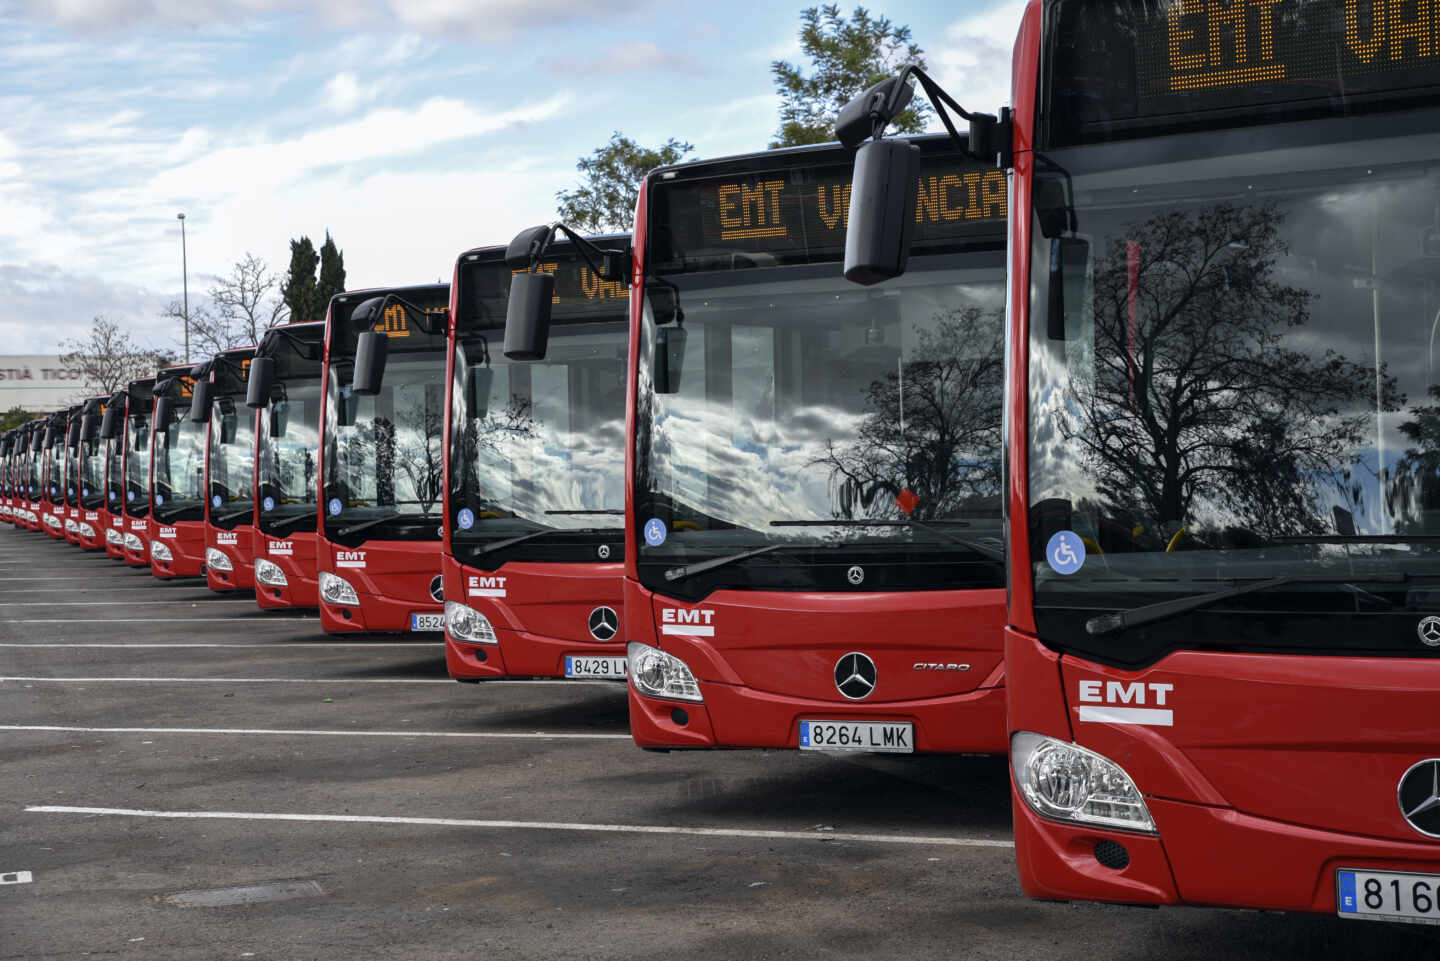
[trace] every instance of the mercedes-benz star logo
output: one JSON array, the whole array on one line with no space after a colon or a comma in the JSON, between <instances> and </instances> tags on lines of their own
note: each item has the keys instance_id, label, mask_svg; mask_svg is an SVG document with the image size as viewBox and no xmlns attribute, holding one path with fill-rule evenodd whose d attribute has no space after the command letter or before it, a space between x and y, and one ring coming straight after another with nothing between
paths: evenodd
<instances>
[{"instance_id":1,"label":"mercedes-benz star logo","mask_svg":"<svg viewBox=\"0 0 1440 961\"><path fill-rule=\"evenodd\" d=\"M597 554L601 560L608 559L611 555L611 549L609 545L605 544L600 544L597 549Z\"/></svg>"},{"instance_id":2,"label":"mercedes-benz star logo","mask_svg":"<svg viewBox=\"0 0 1440 961\"><path fill-rule=\"evenodd\" d=\"M846 576L849 583L854 586L858 586L862 584L865 578L865 573L862 567L857 565L849 567Z\"/></svg>"},{"instance_id":3,"label":"mercedes-benz star logo","mask_svg":"<svg viewBox=\"0 0 1440 961\"><path fill-rule=\"evenodd\" d=\"M844 654L837 662L834 671L835 684L839 692L848 699L859 700L868 697L875 688L878 674L875 664L867 655L857 652Z\"/></svg>"},{"instance_id":4,"label":"mercedes-benz star logo","mask_svg":"<svg viewBox=\"0 0 1440 961\"><path fill-rule=\"evenodd\" d=\"M1412 827L1420 833L1433 838L1440 837L1440 759L1431 758L1417 763L1408 769L1399 782L1397 797L1401 813Z\"/></svg>"},{"instance_id":5,"label":"mercedes-benz star logo","mask_svg":"<svg viewBox=\"0 0 1440 961\"><path fill-rule=\"evenodd\" d=\"M443 575L437 575L430 581L429 588L429 593L433 600L437 602L443 602L444 598L443 587Z\"/></svg>"},{"instance_id":6,"label":"mercedes-benz star logo","mask_svg":"<svg viewBox=\"0 0 1440 961\"><path fill-rule=\"evenodd\" d=\"M619 621L617 612L608 606L602 606L594 609L589 613L588 624L589 631L593 637L600 641L609 641L618 634Z\"/></svg>"},{"instance_id":7,"label":"mercedes-benz star logo","mask_svg":"<svg viewBox=\"0 0 1440 961\"><path fill-rule=\"evenodd\" d=\"M1431 615L1424 618L1417 624L1417 633L1421 642L1428 646L1435 647L1440 646L1440 617Z\"/></svg>"}]
</instances>

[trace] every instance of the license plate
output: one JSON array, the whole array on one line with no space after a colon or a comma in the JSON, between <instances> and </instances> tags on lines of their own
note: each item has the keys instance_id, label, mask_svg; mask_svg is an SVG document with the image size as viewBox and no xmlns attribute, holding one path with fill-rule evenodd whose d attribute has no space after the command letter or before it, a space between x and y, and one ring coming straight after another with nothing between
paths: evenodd
<instances>
[{"instance_id":1,"label":"license plate","mask_svg":"<svg viewBox=\"0 0 1440 961\"><path fill-rule=\"evenodd\" d=\"M870 722L802 720L799 726L799 745L800 750L914 753L913 724L906 722Z\"/></svg>"},{"instance_id":2,"label":"license plate","mask_svg":"<svg viewBox=\"0 0 1440 961\"><path fill-rule=\"evenodd\" d=\"M618 656L566 656L564 668L565 678L598 678L621 679L627 677L627 658Z\"/></svg>"},{"instance_id":3,"label":"license plate","mask_svg":"<svg viewBox=\"0 0 1440 961\"><path fill-rule=\"evenodd\" d=\"M438 632L444 629L444 615L440 613L411 613L411 631Z\"/></svg>"},{"instance_id":4,"label":"license plate","mask_svg":"<svg viewBox=\"0 0 1440 961\"><path fill-rule=\"evenodd\" d=\"M1341 869L1337 873L1337 914L1344 918L1431 924L1440 924L1440 875L1397 872L1387 872Z\"/></svg>"}]
</instances>

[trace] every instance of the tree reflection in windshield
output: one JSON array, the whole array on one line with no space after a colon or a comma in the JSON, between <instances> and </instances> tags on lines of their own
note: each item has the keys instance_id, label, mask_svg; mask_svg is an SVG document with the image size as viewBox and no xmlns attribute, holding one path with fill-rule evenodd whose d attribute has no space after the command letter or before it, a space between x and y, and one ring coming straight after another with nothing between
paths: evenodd
<instances>
[{"instance_id":1,"label":"tree reflection in windshield","mask_svg":"<svg viewBox=\"0 0 1440 961\"><path fill-rule=\"evenodd\" d=\"M836 517L894 518L904 515L923 520L958 516L983 505L992 513L997 511L1000 492L1001 407L1003 396L1003 313L971 307L936 315L933 330L916 326L914 356L865 387L865 413L851 442L828 440L819 463L831 469Z\"/></svg>"}]
</instances>

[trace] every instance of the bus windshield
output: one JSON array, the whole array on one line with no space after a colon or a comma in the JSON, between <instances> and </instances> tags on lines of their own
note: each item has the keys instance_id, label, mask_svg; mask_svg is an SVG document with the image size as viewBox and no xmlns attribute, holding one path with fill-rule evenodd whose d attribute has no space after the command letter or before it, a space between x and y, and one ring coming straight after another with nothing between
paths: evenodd
<instances>
[{"instance_id":1,"label":"bus windshield","mask_svg":"<svg viewBox=\"0 0 1440 961\"><path fill-rule=\"evenodd\" d=\"M1440 110L1252 127L1242 142L1198 134L1161 138L1122 159L1109 145L1052 150L1038 166L1031 278L1029 496L1035 603L1042 632L1060 641L1140 659L1183 635L1202 646L1227 644L1241 636L1270 647L1281 633L1253 611L1370 614L1409 606L1425 584L1440 584L1440 286ZM1305 584L1241 597L1127 636L1090 637L1078 609L1122 609L1260 579L1297 574L1341 577L1345 583ZM1354 649L1398 645L1335 616L1307 620L1307 630L1283 632L1295 643ZM1062 564L1050 554L1067 532L1071 538Z\"/></svg>"},{"instance_id":2,"label":"bus windshield","mask_svg":"<svg viewBox=\"0 0 1440 961\"><path fill-rule=\"evenodd\" d=\"M105 498L105 448L104 443L93 439L80 441L80 488L81 506L91 510L104 506Z\"/></svg>"},{"instance_id":3,"label":"bus windshield","mask_svg":"<svg viewBox=\"0 0 1440 961\"><path fill-rule=\"evenodd\" d=\"M245 523L252 512L254 470L254 411L244 405L244 396L220 396L213 400L210 427L210 516L212 521Z\"/></svg>"},{"instance_id":4,"label":"bus windshield","mask_svg":"<svg viewBox=\"0 0 1440 961\"><path fill-rule=\"evenodd\" d=\"M148 414L138 409L150 405L141 403L132 397L130 403L133 409L127 421L125 438L128 448L125 457L125 513L129 516L138 518L146 516L149 510L150 452L150 426Z\"/></svg>"},{"instance_id":5,"label":"bus windshield","mask_svg":"<svg viewBox=\"0 0 1440 961\"><path fill-rule=\"evenodd\" d=\"M205 425L191 421L187 407L177 404L171 413L170 421L156 436L153 475L154 507L157 520L198 519L203 506L203 488ZM197 515L191 519L180 516L190 510Z\"/></svg>"},{"instance_id":6,"label":"bus windshield","mask_svg":"<svg viewBox=\"0 0 1440 961\"><path fill-rule=\"evenodd\" d=\"M308 379L283 382L283 399L274 399L260 413L258 445L259 451L258 477L261 501L260 525L262 530L278 535L287 535L304 529L314 534L315 523L306 528L297 518L304 515L314 518L316 514L321 389L319 383L320 370L317 362Z\"/></svg>"},{"instance_id":7,"label":"bus windshield","mask_svg":"<svg viewBox=\"0 0 1440 961\"><path fill-rule=\"evenodd\" d=\"M125 437L123 432L118 436L104 441L105 455L105 484L106 490L105 503L112 512L120 512L124 496L124 451Z\"/></svg>"},{"instance_id":8,"label":"bus windshield","mask_svg":"<svg viewBox=\"0 0 1440 961\"><path fill-rule=\"evenodd\" d=\"M451 545L462 561L491 569L509 561L614 563L623 560L624 522L625 377L629 344L628 289L621 281L606 281L568 244L555 244L543 269L555 276L552 322L545 359L535 362L509 362L500 350L511 272L502 261L468 256L462 261L451 411ZM598 237L595 242L609 251L628 247L628 238Z\"/></svg>"}]
</instances>

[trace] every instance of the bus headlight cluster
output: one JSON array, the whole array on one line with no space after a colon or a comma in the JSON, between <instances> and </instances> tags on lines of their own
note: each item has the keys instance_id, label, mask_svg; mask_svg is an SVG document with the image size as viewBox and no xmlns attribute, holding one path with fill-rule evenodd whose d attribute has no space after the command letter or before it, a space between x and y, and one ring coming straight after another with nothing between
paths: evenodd
<instances>
[{"instance_id":1,"label":"bus headlight cluster","mask_svg":"<svg viewBox=\"0 0 1440 961\"><path fill-rule=\"evenodd\" d=\"M640 693L650 696L698 702L703 702L703 697L693 674L685 663L673 655L645 644L630 642L627 647L628 671L631 682Z\"/></svg>"},{"instance_id":2,"label":"bus headlight cluster","mask_svg":"<svg viewBox=\"0 0 1440 961\"><path fill-rule=\"evenodd\" d=\"M123 544L123 539L119 531L112 528L107 528L105 537L107 544Z\"/></svg>"},{"instance_id":3,"label":"bus headlight cluster","mask_svg":"<svg viewBox=\"0 0 1440 961\"><path fill-rule=\"evenodd\" d=\"M358 596L354 588L347 580L331 573L322 571L318 578L320 592L323 600L330 604L352 606L359 606Z\"/></svg>"},{"instance_id":4,"label":"bus headlight cluster","mask_svg":"<svg viewBox=\"0 0 1440 961\"><path fill-rule=\"evenodd\" d=\"M165 544L158 540L151 541L151 556L153 560L158 560L164 562L173 562L173 556L170 550Z\"/></svg>"},{"instance_id":5,"label":"bus headlight cluster","mask_svg":"<svg viewBox=\"0 0 1440 961\"><path fill-rule=\"evenodd\" d=\"M206 566L212 570L229 572L233 570L233 565L231 561L225 553L215 548L206 548Z\"/></svg>"},{"instance_id":6,"label":"bus headlight cluster","mask_svg":"<svg viewBox=\"0 0 1440 961\"><path fill-rule=\"evenodd\" d=\"M445 624L447 632L454 639L471 643L497 644L498 640L492 625L483 614L459 602L447 601L445 605Z\"/></svg>"},{"instance_id":7,"label":"bus headlight cluster","mask_svg":"<svg viewBox=\"0 0 1440 961\"><path fill-rule=\"evenodd\" d=\"M1141 794L1123 769L1105 757L1071 743L1029 732L1017 732L1011 737L1011 763L1017 784L1028 805L1042 817L1063 821L1155 833L1155 825Z\"/></svg>"},{"instance_id":8,"label":"bus headlight cluster","mask_svg":"<svg viewBox=\"0 0 1440 961\"><path fill-rule=\"evenodd\" d=\"M145 549L145 544L136 534L129 532L125 532L123 539L124 547L130 550L143 553Z\"/></svg>"},{"instance_id":9,"label":"bus headlight cluster","mask_svg":"<svg viewBox=\"0 0 1440 961\"><path fill-rule=\"evenodd\" d=\"M265 559L256 559L255 564L255 575L257 582L265 586L280 587L287 587L288 583L284 571L276 564Z\"/></svg>"},{"instance_id":10,"label":"bus headlight cluster","mask_svg":"<svg viewBox=\"0 0 1440 961\"><path fill-rule=\"evenodd\" d=\"M78 533L78 524L72 519L67 518L64 522L64 527L67 532Z\"/></svg>"},{"instance_id":11,"label":"bus headlight cluster","mask_svg":"<svg viewBox=\"0 0 1440 961\"><path fill-rule=\"evenodd\" d=\"M78 522L78 532L82 537L89 538L95 538L96 534L95 530L89 523L83 522Z\"/></svg>"}]
</instances>

